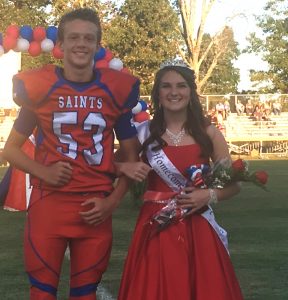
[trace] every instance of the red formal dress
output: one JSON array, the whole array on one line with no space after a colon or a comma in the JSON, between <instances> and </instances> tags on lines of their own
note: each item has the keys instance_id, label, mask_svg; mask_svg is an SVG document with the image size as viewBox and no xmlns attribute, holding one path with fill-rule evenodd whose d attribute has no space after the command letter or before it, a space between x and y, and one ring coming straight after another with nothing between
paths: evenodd
<instances>
[{"instance_id":1,"label":"red formal dress","mask_svg":"<svg viewBox=\"0 0 288 300\"><path fill-rule=\"evenodd\" d=\"M150 223L151 218L164 204L148 201L143 204L136 226L126 261L122 277L118 300L243 300L241 292L228 252L210 223L200 214L195 214L175 224L170 225L159 233L150 235L153 228ZM200 149L197 144L183 146L168 146L163 149L166 155L183 175L185 171L190 165L201 163L207 163L206 159L200 158ZM155 172L151 172L148 179L148 190L167 192L172 191Z\"/></svg>"}]
</instances>

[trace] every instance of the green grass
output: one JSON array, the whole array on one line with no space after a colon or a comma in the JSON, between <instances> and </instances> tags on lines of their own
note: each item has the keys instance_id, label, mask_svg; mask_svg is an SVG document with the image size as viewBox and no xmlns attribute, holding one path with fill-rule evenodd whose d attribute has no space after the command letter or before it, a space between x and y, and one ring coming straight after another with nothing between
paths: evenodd
<instances>
[{"instance_id":1,"label":"green grass","mask_svg":"<svg viewBox=\"0 0 288 300\"><path fill-rule=\"evenodd\" d=\"M244 295L245 300L288 300L288 291L287 287L288 277L288 261L287 257L288 247L288 190L287 186L288 160L259 160L257 161L250 161L251 169L265 169L269 174L268 193L250 184L244 184L241 193L232 199L215 206L215 213L218 221L229 233L230 250L231 258L240 282ZM28 281L24 272L22 250L22 241L25 213L0 211L0 291L1 299L10 300L21 299L28 299ZM133 230L139 208L128 195L125 200L115 213L113 222L114 232L114 244L109 268L103 277L102 285L116 297L121 273L128 246ZM65 262L60 287L59 300L67 299L68 283L68 262Z\"/></svg>"}]
</instances>

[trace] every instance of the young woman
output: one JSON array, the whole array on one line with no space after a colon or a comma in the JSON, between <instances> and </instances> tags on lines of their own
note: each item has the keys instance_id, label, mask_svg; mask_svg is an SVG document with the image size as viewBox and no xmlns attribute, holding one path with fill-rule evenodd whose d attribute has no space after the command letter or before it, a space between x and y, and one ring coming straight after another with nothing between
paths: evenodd
<instances>
[{"instance_id":1,"label":"young woman","mask_svg":"<svg viewBox=\"0 0 288 300\"><path fill-rule=\"evenodd\" d=\"M230 159L227 145L221 132L207 121L203 114L202 107L197 94L194 73L191 69L182 65L166 65L157 72L152 93L152 99L154 110L154 116L152 120L141 124L138 129L138 139L142 143L143 163L127 163L119 169L124 173L135 180L142 181L148 173L147 182L147 190L143 197L144 202L136 226L125 265L120 288L118 300L220 300L243 300L239 285L232 266L227 248L226 232L216 222L209 204L227 199L238 193L240 189L237 183L228 186L222 189L203 189L181 185L181 180L187 178L186 170L189 166L197 164L208 164L226 158ZM190 209L188 214L185 218L174 222L159 232L153 233L153 216L176 196L178 208Z\"/></svg>"}]
</instances>

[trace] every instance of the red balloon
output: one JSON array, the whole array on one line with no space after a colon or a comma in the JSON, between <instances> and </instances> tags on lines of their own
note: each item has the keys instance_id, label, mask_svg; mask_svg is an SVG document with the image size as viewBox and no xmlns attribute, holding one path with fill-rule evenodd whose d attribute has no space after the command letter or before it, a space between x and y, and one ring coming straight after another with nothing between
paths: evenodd
<instances>
[{"instance_id":1,"label":"red balloon","mask_svg":"<svg viewBox=\"0 0 288 300\"><path fill-rule=\"evenodd\" d=\"M6 31L6 35L8 35L14 38L15 39L17 39L19 35L19 27L16 25L11 25L7 27Z\"/></svg>"},{"instance_id":2,"label":"red balloon","mask_svg":"<svg viewBox=\"0 0 288 300\"><path fill-rule=\"evenodd\" d=\"M46 29L44 27L38 26L39 27L35 27L33 31L33 38L34 40L39 42L46 38Z\"/></svg>"},{"instance_id":3,"label":"red balloon","mask_svg":"<svg viewBox=\"0 0 288 300\"><path fill-rule=\"evenodd\" d=\"M30 44L28 51L30 55L34 57L38 56L41 52L41 44L38 42L34 41L33 40Z\"/></svg>"},{"instance_id":4,"label":"red balloon","mask_svg":"<svg viewBox=\"0 0 288 300\"><path fill-rule=\"evenodd\" d=\"M133 119L135 120L133 121L140 123L150 119L150 117L149 113L145 111L142 111L134 115Z\"/></svg>"},{"instance_id":5,"label":"red balloon","mask_svg":"<svg viewBox=\"0 0 288 300\"><path fill-rule=\"evenodd\" d=\"M12 36L8 35L4 37L3 42L3 47L5 51L8 51L15 48L17 44L17 39Z\"/></svg>"},{"instance_id":6,"label":"red balloon","mask_svg":"<svg viewBox=\"0 0 288 300\"><path fill-rule=\"evenodd\" d=\"M55 45L52 51L52 53L54 57L54 58L59 59L63 59L64 55L63 51L62 51L58 45Z\"/></svg>"},{"instance_id":7,"label":"red balloon","mask_svg":"<svg viewBox=\"0 0 288 300\"><path fill-rule=\"evenodd\" d=\"M109 64L107 60L103 59L98 61L97 61L95 65L96 70L98 68L108 68L109 66Z\"/></svg>"},{"instance_id":8,"label":"red balloon","mask_svg":"<svg viewBox=\"0 0 288 300\"><path fill-rule=\"evenodd\" d=\"M108 49L106 47L105 52L105 54L104 59L109 62L113 57L113 53Z\"/></svg>"},{"instance_id":9,"label":"red balloon","mask_svg":"<svg viewBox=\"0 0 288 300\"><path fill-rule=\"evenodd\" d=\"M124 73L131 74L130 70L127 68L125 67L120 70L120 71Z\"/></svg>"}]
</instances>

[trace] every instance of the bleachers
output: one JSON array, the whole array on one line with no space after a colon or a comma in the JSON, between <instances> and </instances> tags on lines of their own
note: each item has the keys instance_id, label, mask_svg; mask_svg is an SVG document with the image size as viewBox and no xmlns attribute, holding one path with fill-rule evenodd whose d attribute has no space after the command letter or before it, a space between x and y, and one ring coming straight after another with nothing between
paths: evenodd
<instances>
[{"instance_id":1,"label":"bleachers","mask_svg":"<svg viewBox=\"0 0 288 300\"><path fill-rule=\"evenodd\" d=\"M260 154L267 153L283 154L288 155L288 112L284 112L279 115L271 115L269 121L256 121L245 115L239 116L236 114L231 114L224 123L225 129L224 134L231 152L249 154L253 149L257 150Z\"/></svg>"}]
</instances>

